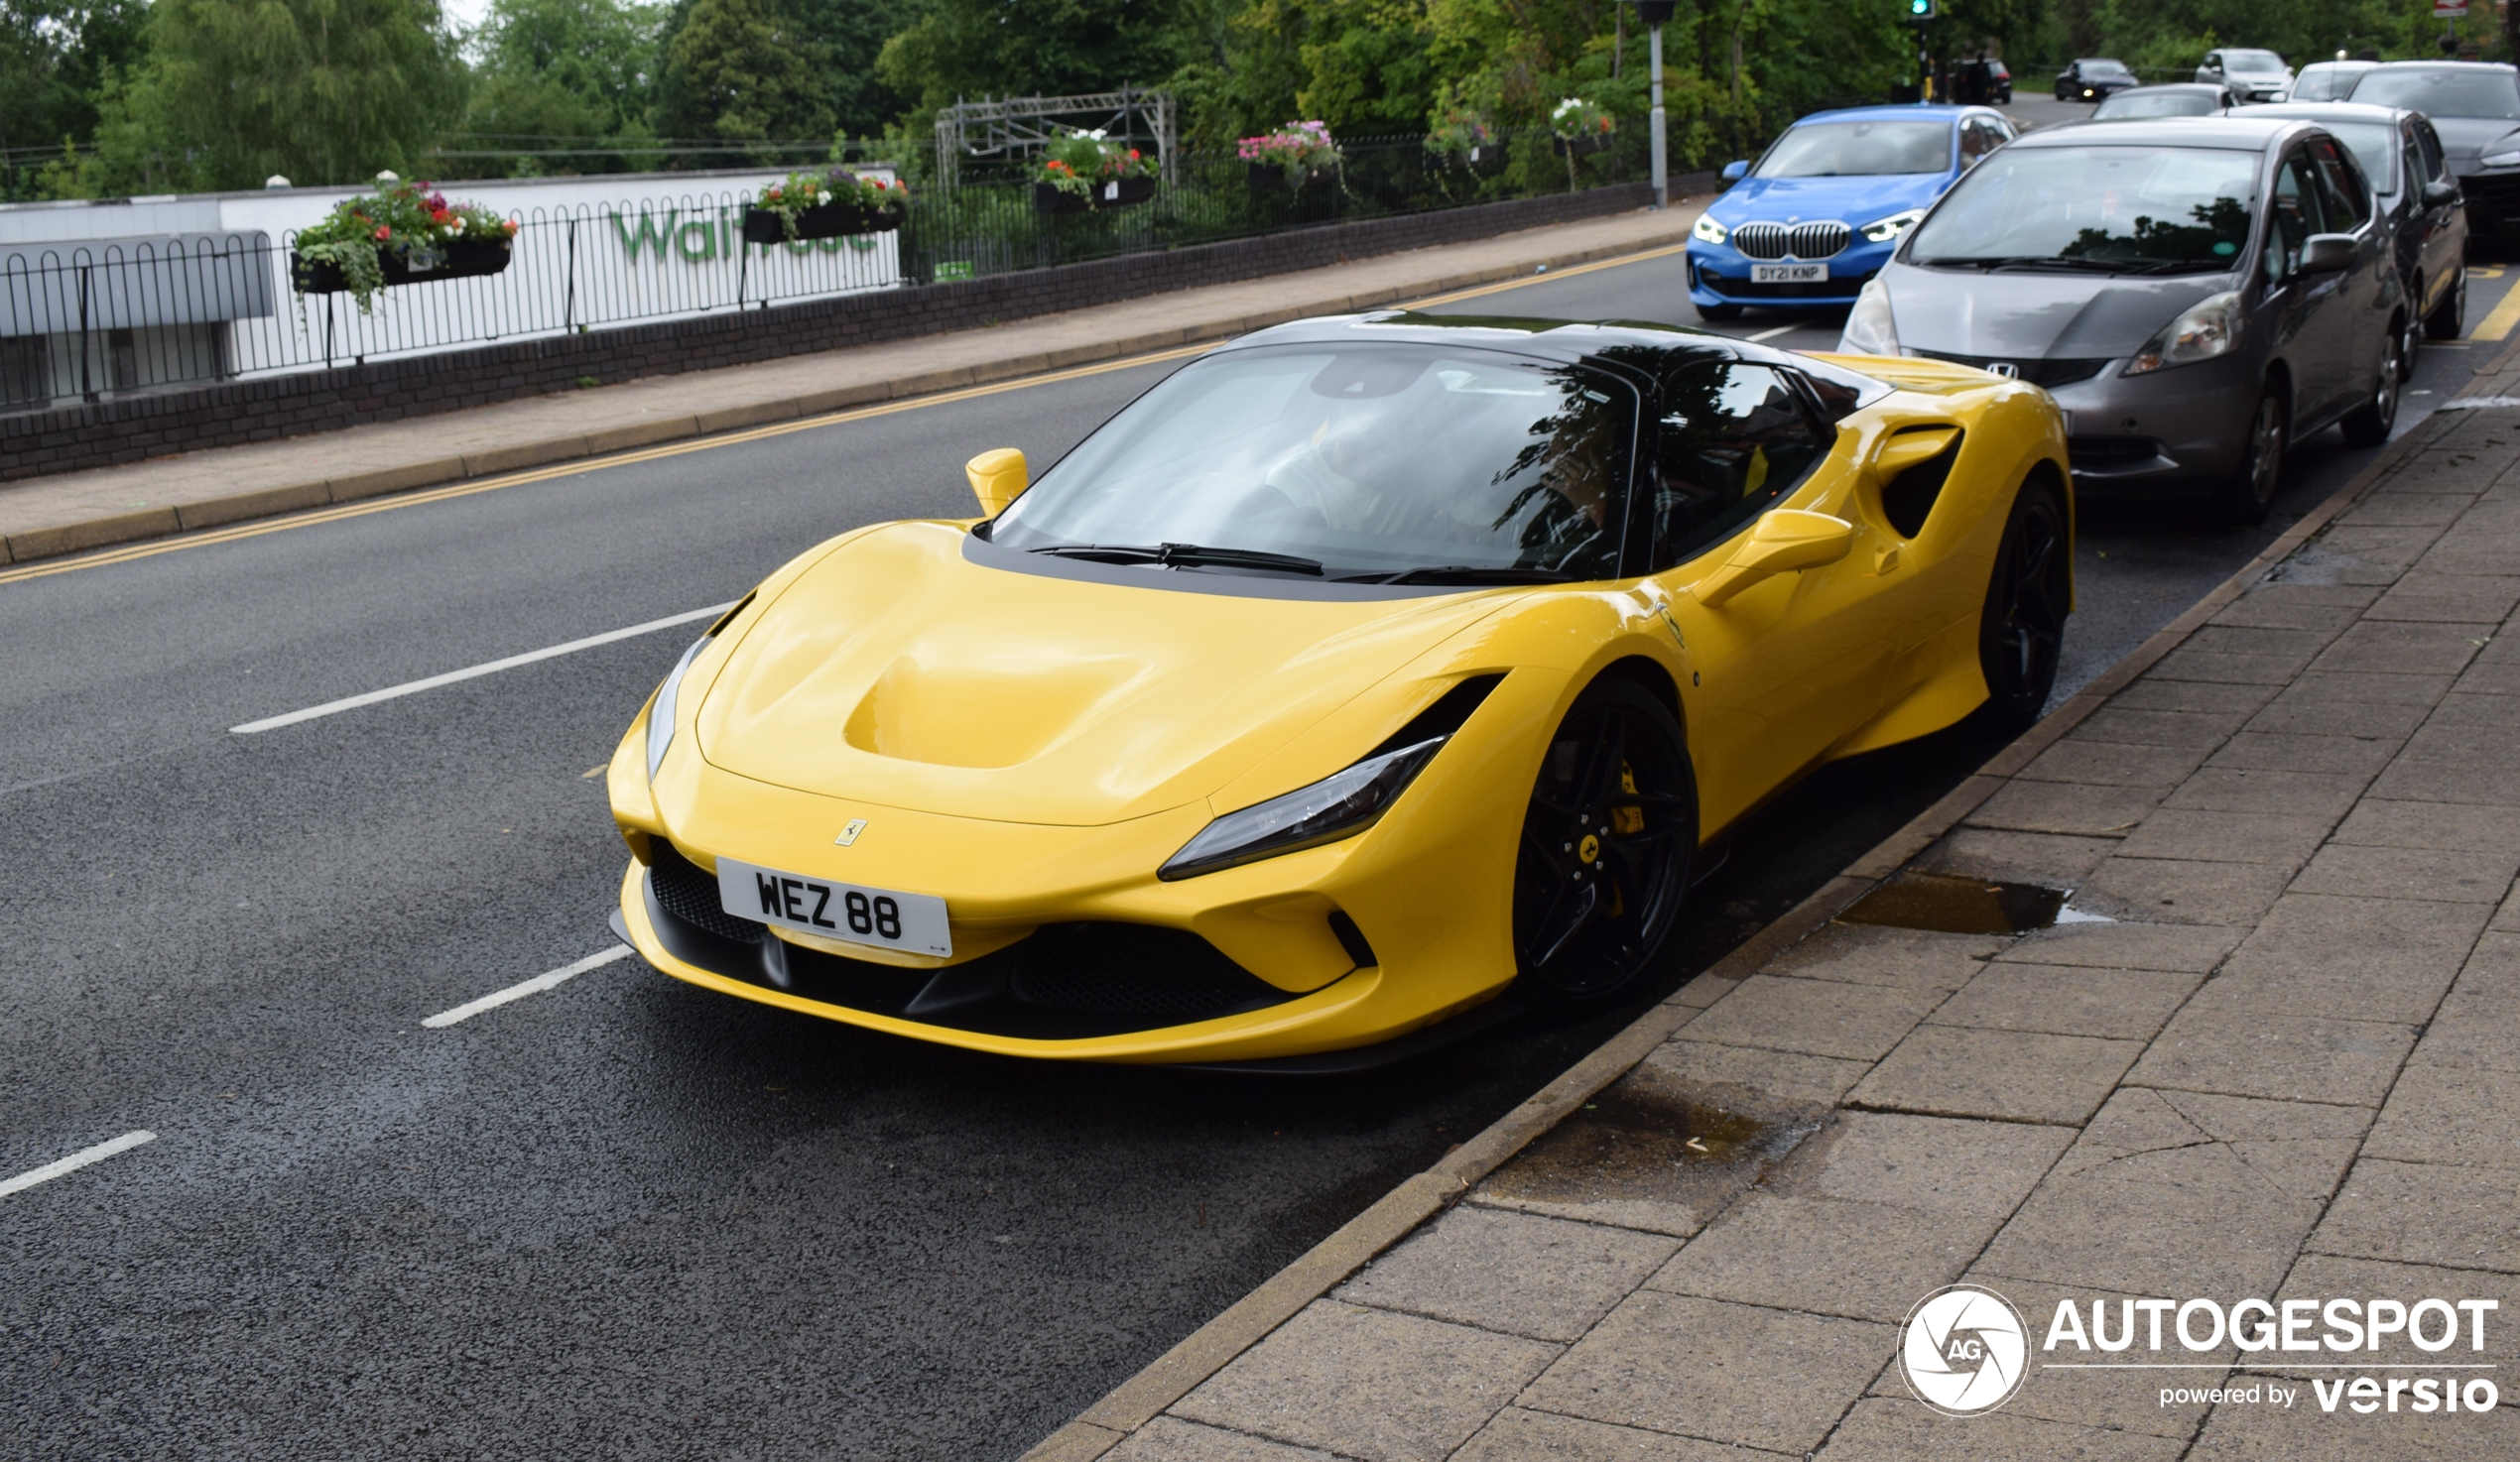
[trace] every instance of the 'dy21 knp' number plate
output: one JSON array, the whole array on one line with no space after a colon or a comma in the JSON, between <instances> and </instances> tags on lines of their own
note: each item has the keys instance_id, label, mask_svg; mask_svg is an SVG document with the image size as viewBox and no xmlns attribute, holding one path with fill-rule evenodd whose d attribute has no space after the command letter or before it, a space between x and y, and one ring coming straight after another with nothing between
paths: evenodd
<instances>
[{"instance_id":1,"label":"'dy21 knp' number plate","mask_svg":"<svg viewBox=\"0 0 2520 1462\"><path fill-rule=\"evenodd\" d=\"M716 862L722 909L730 914L831 939L934 956L950 956L951 947L945 901L940 897L868 888L782 872L720 857Z\"/></svg>"},{"instance_id":2,"label":"'dy21 knp' number plate","mask_svg":"<svg viewBox=\"0 0 2520 1462\"><path fill-rule=\"evenodd\" d=\"M1770 284L1817 283L1828 280L1828 266L1825 263L1789 263L1785 264L1755 264L1751 266L1753 283Z\"/></svg>"}]
</instances>

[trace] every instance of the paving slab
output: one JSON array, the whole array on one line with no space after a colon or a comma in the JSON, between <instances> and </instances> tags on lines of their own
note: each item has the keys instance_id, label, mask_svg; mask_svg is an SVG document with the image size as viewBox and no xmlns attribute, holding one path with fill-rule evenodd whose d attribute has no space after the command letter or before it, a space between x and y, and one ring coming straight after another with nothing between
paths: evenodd
<instances>
[{"instance_id":1,"label":"paving slab","mask_svg":"<svg viewBox=\"0 0 2520 1462\"><path fill-rule=\"evenodd\" d=\"M2136 826L2163 798L2169 785L2142 787L2017 781L2010 783L1967 816L1969 826L2019 831L2089 836L2122 834Z\"/></svg>"},{"instance_id":2,"label":"paving slab","mask_svg":"<svg viewBox=\"0 0 2520 1462\"><path fill-rule=\"evenodd\" d=\"M1499 1414L1453 1457L1453 1462L1756 1462L1763 1456L1732 1446L1511 1406Z\"/></svg>"},{"instance_id":3,"label":"paving slab","mask_svg":"<svg viewBox=\"0 0 2520 1462\"><path fill-rule=\"evenodd\" d=\"M1849 1101L1868 1107L1954 1117L1988 1118L2012 1122L2078 1124L2089 1119L2144 1050L2143 1041L2001 1030L1923 1026L1908 1036L1850 1093Z\"/></svg>"},{"instance_id":4,"label":"paving slab","mask_svg":"<svg viewBox=\"0 0 2520 1462\"><path fill-rule=\"evenodd\" d=\"M1680 1243L1664 1236L1474 1206L1459 1207L1373 1263L1333 1293L1339 1299L1544 1340L1572 1342L1671 1258Z\"/></svg>"},{"instance_id":5,"label":"paving slab","mask_svg":"<svg viewBox=\"0 0 2520 1462\"><path fill-rule=\"evenodd\" d=\"M1878 1060L1940 1003L1941 992L1916 992L1895 987L1853 985L1846 982L1759 975L1750 979L1684 1029L1688 1041L1739 1045L1864 1061Z\"/></svg>"},{"instance_id":6,"label":"paving slab","mask_svg":"<svg viewBox=\"0 0 2520 1462\"><path fill-rule=\"evenodd\" d=\"M2202 1005L2194 1001L2173 1019L2127 1075L2127 1084L2274 1099L2377 1107L2416 1038L2414 1027L2380 1022L2282 1015L2238 1005Z\"/></svg>"},{"instance_id":7,"label":"paving slab","mask_svg":"<svg viewBox=\"0 0 2520 1462\"><path fill-rule=\"evenodd\" d=\"M2095 1369L2106 1362L2142 1359L2142 1353L2111 1353L2087 1347L2094 1303L2103 1305L2110 1335L2125 1333L2126 1302L2153 1297L2151 1293L2128 1295L2079 1286L2066 1287L1971 1270L1962 1279L2003 1295L2024 1317L2030 1342L2029 1371L2019 1392L1997 1413L2187 1441L2202 1423L2202 1413L2161 1407L2158 1401L2162 1372ZM2244 1357L2227 1339L2205 1353L2178 1350L2176 1359L2183 1364L2233 1366ZM2087 1344L2079 1348L2067 1333L2052 1350L2044 1342L2058 1320L2059 1305L2071 1303ZM1908 1398L1911 1394L1894 1366L1873 1384L1873 1395ZM2225 1369L2206 1369L2181 1373L2179 1385L2208 1388L2221 1384ZM2140 1312L2134 1312L2137 1331L2144 1327Z\"/></svg>"},{"instance_id":8,"label":"paving slab","mask_svg":"<svg viewBox=\"0 0 2520 1462\"><path fill-rule=\"evenodd\" d=\"M2291 885L2293 893L2337 895L2357 899L2434 901L2496 905L2505 897L2520 866L2520 854L2424 847L2361 846L2343 843L2341 837L2320 852Z\"/></svg>"},{"instance_id":9,"label":"paving slab","mask_svg":"<svg viewBox=\"0 0 2520 1462\"><path fill-rule=\"evenodd\" d=\"M2075 888L2120 846L2116 839L1961 827L1942 836L1909 866L1921 872L2037 884L2050 887Z\"/></svg>"},{"instance_id":10,"label":"paving slab","mask_svg":"<svg viewBox=\"0 0 2520 1462\"><path fill-rule=\"evenodd\" d=\"M2454 1306L2451 1331L2447 1337L2439 1310L2424 1318L2427 1347L2418 1347L2402 1327L2392 1326L2389 1332L2350 1352L2322 1351L2316 1354L2260 1353L2247 1358L2250 1371L2307 1378L2313 1375L2333 1376L2334 1370L2292 1369L2284 1363L2366 1361L2374 1365L2417 1365L2447 1363L2495 1366L2506 1405L2511 1403L2509 1373L2520 1366L2520 1275L2354 1259L2312 1253L2301 1257L2272 1299L2353 1296L2366 1307L2372 1298L2384 1298L2409 1308L2428 1296L2445 1299ZM2480 1347L2475 1313L2455 1310L2459 1299L2491 1300L2499 1307L2484 1314ZM2323 1323L2314 1333L2330 1333Z\"/></svg>"},{"instance_id":11,"label":"paving slab","mask_svg":"<svg viewBox=\"0 0 2520 1462\"><path fill-rule=\"evenodd\" d=\"M2511 1169L2401 1162L2366 1157L2358 1161L2306 1248L2319 1253L2452 1268L2520 1273L2520 1174Z\"/></svg>"},{"instance_id":12,"label":"paving slab","mask_svg":"<svg viewBox=\"0 0 2520 1462\"><path fill-rule=\"evenodd\" d=\"M2520 820L2501 808L2426 801L2408 802L2365 796L2337 828L2331 841L2336 844L2491 853L2520 858Z\"/></svg>"},{"instance_id":13,"label":"paving slab","mask_svg":"<svg viewBox=\"0 0 2520 1462\"><path fill-rule=\"evenodd\" d=\"M2278 1282L2321 1215L2318 1201L2279 1189L2219 1145L2204 1144L2124 1159L2071 1174L2061 1165L2032 1194L1975 1263L1986 1274L2133 1294L2239 1295L2265 1292Z\"/></svg>"},{"instance_id":14,"label":"paving slab","mask_svg":"<svg viewBox=\"0 0 2520 1462\"><path fill-rule=\"evenodd\" d=\"M2003 963L1993 963L1930 1017L1926 1024L2144 1041L2153 1036L2205 978L2199 973Z\"/></svg>"},{"instance_id":15,"label":"paving slab","mask_svg":"<svg viewBox=\"0 0 2520 1462\"><path fill-rule=\"evenodd\" d=\"M1762 974L1892 987L1912 991L1922 999L1960 988L1976 975L1985 960L2008 944L2008 937L1950 933L1831 921L1764 965Z\"/></svg>"},{"instance_id":16,"label":"paving slab","mask_svg":"<svg viewBox=\"0 0 2520 1462\"><path fill-rule=\"evenodd\" d=\"M1646 1289L1635 1293L1548 1370L1519 1400L1528 1407L1633 1427L1801 1455L1815 1449L1895 1351L1895 1326Z\"/></svg>"},{"instance_id":17,"label":"paving slab","mask_svg":"<svg viewBox=\"0 0 2520 1462\"><path fill-rule=\"evenodd\" d=\"M2075 1140L2070 1130L2013 1123L1948 1119L1904 1114L1843 1111L1765 1182L1768 1190L1886 1205L1927 1212L2000 1217L2011 1213Z\"/></svg>"},{"instance_id":18,"label":"paving slab","mask_svg":"<svg viewBox=\"0 0 2520 1462\"><path fill-rule=\"evenodd\" d=\"M2515 1141L2514 1120L2520 1109L2520 1073L2470 1066L2441 1066L2411 1061L2391 1091L2362 1151L2371 1158L2520 1169L2520 1141Z\"/></svg>"},{"instance_id":19,"label":"paving slab","mask_svg":"<svg viewBox=\"0 0 2520 1462\"><path fill-rule=\"evenodd\" d=\"M2025 1458L2053 1459L2057 1462L2175 1462L2183 1450L2180 1441L2127 1431L2045 1420L2007 1410L1965 1417L1946 1417L1915 1401L1881 1397L1860 1401L1818 1456L1822 1462L1895 1462L1927 1457L1939 1462L2016 1462Z\"/></svg>"},{"instance_id":20,"label":"paving slab","mask_svg":"<svg viewBox=\"0 0 2520 1462\"><path fill-rule=\"evenodd\" d=\"M2412 1059L2424 1065L2520 1072L2520 933L2488 932L2482 938L2434 1016Z\"/></svg>"},{"instance_id":21,"label":"paving slab","mask_svg":"<svg viewBox=\"0 0 2520 1462\"><path fill-rule=\"evenodd\" d=\"M2291 893L2284 896L2196 997L2195 1006L2289 1012L2318 1011L2351 1019L2419 1026L2428 1020L2466 959L2492 912L2485 904Z\"/></svg>"},{"instance_id":22,"label":"paving slab","mask_svg":"<svg viewBox=\"0 0 2520 1462\"><path fill-rule=\"evenodd\" d=\"M2258 862L2282 867L2288 872L2307 862L2330 833L2334 821L2327 817L2165 809L2154 812L2126 837L2120 848L2124 856L2225 862Z\"/></svg>"},{"instance_id":23,"label":"paving slab","mask_svg":"<svg viewBox=\"0 0 2520 1462\"><path fill-rule=\"evenodd\" d=\"M1911 1208L1760 1191L1749 1193L1646 1281L1652 1289L1781 1307L1803 1312L1896 1323L1926 1294L1955 1279L1966 1269L2001 1221L2001 1215L1923 1211Z\"/></svg>"},{"instance_id":24,"label":"paving slab","mask_svg":"<svg viewBox=\"0 0 2520 1462\"><path fill-rule=\"evenodd\" d=\"M2238 1160L2250 1173L2281 1192L2319 1202L2327 1201L2341 1181L2372 1119L2369 1109L2303 1102L2275 1101L2210 1094L2126 1088L2117 1092L2053 1170L2062 1178L2097 1171L2121 1177L2146 1175L2189 1159L2162 1156L2214 1146Z\"/></svg>"},{"instance_id":25,"label":"paving slab","mask_svg":"<svg viewBox=\"0 0 2520 1462\"><path fill-rule=\"evenodd\" d=\"M1184 1398L1172 1410L1185 1419L1372 1462L1439 1462L1462 1444L1561 1353L1556 1345L1323 1298L1316 1302Z\"/></svg>"},{"instance_id":26,"label":"paving slab","mask_svg":"<svg viewBox=\"0 0 2520 1462\"><path fill-rule=\"evenodd\" d=\"M1242 1433L1162 1415L1105 1454L1111 1462L1338 1462L1332 1453L1312 1448L1293 1446Z\"/></svg>"},{"instance_id":27,"label":"paving slab","mask_svg":"<svg viewBox=\"0 0 2520 1462\"><path fill-rule=\"evenodd\" d=\"M2256 920L2281 897L2292 874L2284 865L2126 857L2113 857L2099 865L2075 895L2072 906L2079 911L2124 920L2244 926Z\"/></svg>"},{"instance_id":28,"label":"paving slab","mask_svg":"<svg viewBox=\"0 0 2520 1462\"><path fill-rule=\"evenodd\" d=\"M2500 1405L2490 1413L2425 1416L2417 1413L2352 1415L2340 1401L2337 1412L2324 1412L2305 1381L2301 1398L2293 1405L2216 1406L2187 1456L2191 1462L2502 1462L2520 1454L2520 1409Z\"/></svg>"},{"instance_id":29,"label":"paving slab","mask_svg":"<svg viewBox=\"0 0 2520 1462\"><path fill-rule=\"evenodd\" d=\"M2021 938L1994 957L1999 961L2032 964L2148 969L2201 973L2214 968L2243 938L2247 926L2160 924L2121 921L2063 924Z\"/></svg>"}]
</instances>

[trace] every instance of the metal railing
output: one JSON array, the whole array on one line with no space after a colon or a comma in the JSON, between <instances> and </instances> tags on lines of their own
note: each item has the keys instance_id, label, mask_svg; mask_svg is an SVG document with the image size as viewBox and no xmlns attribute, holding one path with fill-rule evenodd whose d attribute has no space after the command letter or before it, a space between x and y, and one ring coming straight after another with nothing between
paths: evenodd
<instances>
[{"instance_id":1,"label":"metal railing","mask_svg":"<svg viewBox=\"0 0 2520 1462\"><path fill-rule=\"evenodd\" d=\"M234 233L117 244L0 247L0 412L613 327L936 281L946 281L1615 182L1644 176L1641 128L1571 162L1543 131L1484 144L1477 158L1433 154L1418 137L1347 143L1340 165L1295 178L1219 155L1182 155L1177 176L1139 205L1044 212L1031 180L1008 169L968 171L956 188L919 188L899 232L758 246L741 240L745 191L691 193L666 201L528 213L519 220L503 272L395 285L376 292L364 313L347 293L300 294L290 234Z\"/></svg>"}]
</instances>

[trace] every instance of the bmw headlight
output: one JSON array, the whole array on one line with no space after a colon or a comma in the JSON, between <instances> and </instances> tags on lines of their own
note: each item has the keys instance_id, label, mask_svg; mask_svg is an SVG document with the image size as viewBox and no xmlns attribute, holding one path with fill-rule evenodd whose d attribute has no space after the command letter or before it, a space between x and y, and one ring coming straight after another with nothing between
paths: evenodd
<instances>
[{"instance_id":1,"label":"bmw headlight","mask_svg":"<svg viewBox=\"0 0 2520 1462\"><path fill-rule=\"evenodd\" d=\"M2520 166L2520 150L2498 152L2481 158L2482 165L2489 168Z\"/></svg>"},{"instance_id":2,"label":"bmw headlight","mask_svg":"<svg viewBox=\"0 0 2520 1462\"><path fill-rule=\"evenodd\" d=\"M2210 359L2228 353L2237 347L2244 323L2239 292L2230 291L2203 300L2177 316L2140 349L2121 372L2126 375L2146 373Z\"/></svg>"},{"instance_id":3,"label":"bmw headlight","mask_svg":"<svg viewBox=\"0 0 2520 1462\"><path fill-rule=\"evenodd\" d=\"M1361 761L1318 783L1213 820L1160 868L1158 878L1172 882L1335 841L1362 832L1374 824L1449 738L1441 736Z\"/></svg>"},{"instance_id":4,"label":"bmw headlight","mask_svg":"<svg viewBox=\"0 0 2520 1462\"><path fill-rule=\"evenodd\" d=\"M678 661L656 693L649 714L646 743L648 773L653 779L670 744L675 728L679 688L691 665L713 637L714 629L694 642Z\"/></svg>"},{"instance_id":5,"label":"bmw headlight","mask_svg":"<svg viewBox=\"0 0 2520 1462\"><path fill-rule=\"evenodd\" d=\"M1729 231L1726 227L1710 215L1701 213L1694 223L1692 229L1692 237L1699 241L1718 246L1727 240Z\"/></svg>"},{"instance_id":6,"label":"bmw headlight","mask_svg":"<svg viewBox=\"0 0 2520 1462\"><path fill-rule=\"evenodd\" d=\"M1923 218L1925 210L1919 207L1901 211L1862 226L1859 232L1867 240L1874 243L1885 243L1895 240Z\"/></svg>"},{"instance_id":7,"label":"bmw headlight","mask_svg":"<svg viewBox=\"0 0 2520 1462\"><path fill-rule=\"evenodd\" d=\"M1883 281L1877 277L1863 286L1843 327L1838 349L1842 352L1894 356L1902 353L1887 290Z\"/></svg>"}]
</instances>

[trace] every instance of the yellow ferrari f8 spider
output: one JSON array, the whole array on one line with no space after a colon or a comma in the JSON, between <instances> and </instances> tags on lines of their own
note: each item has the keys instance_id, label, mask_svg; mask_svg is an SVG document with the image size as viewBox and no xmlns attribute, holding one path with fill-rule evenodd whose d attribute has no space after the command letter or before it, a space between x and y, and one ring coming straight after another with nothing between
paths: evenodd
<instances>
[{"instance_id":1,"label":"yellow ferrari f8 spider","mask_svg":"<svg viewBox=\"0 0 2520 1462\"><path fill-rule=\"evenodd\" d=\"M1329 1068L1435 1040L1510 990L1510 1008L1581 1014L1634 996L1675 924L1701 849L1817 765L1944 729L1971 714L2027 725L2049 698L2071 596L2073 515L2061 412L2034 386L1928 360L1802 356L1663 326L1377 314L1273 327L1195 360L1126 408L1034 481L1020 452L984 452L968 469L984 518L869 526L822 543L770 576L681 657L609 764L609 799L631 850L614 926L659 970L707 989L902 1036L1001 1053L1073 1059Z\"/></svg>"}]
</instances>

